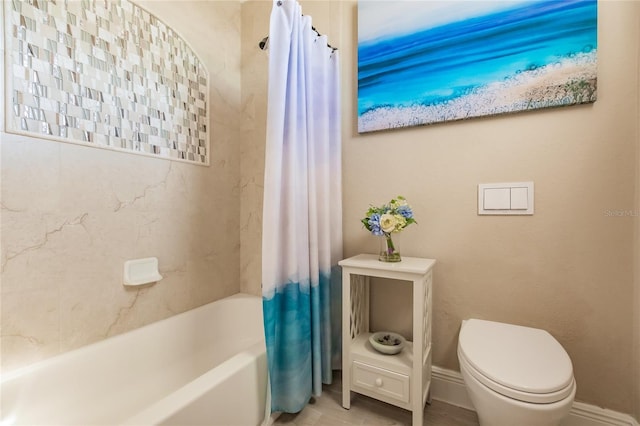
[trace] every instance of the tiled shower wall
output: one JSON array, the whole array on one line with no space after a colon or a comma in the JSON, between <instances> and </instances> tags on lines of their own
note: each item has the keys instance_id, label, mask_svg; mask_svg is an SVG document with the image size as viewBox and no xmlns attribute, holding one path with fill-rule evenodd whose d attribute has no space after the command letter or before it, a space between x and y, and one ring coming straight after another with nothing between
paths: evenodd
<instances>
[{"instance_id":1,"label":"tiled shower wall","mask_svg":"<svg viewBox=\"0 0 640 426\"><path fill-rule=\"evenodd\" d=\"M243 292L257 295L261 294L261 253L263 189L267 107L268 53L259 49L257 43L269 34L269 18L272 5L271 1L254 1L244 1L242 9L242 100L241 139L241 218L240 239L242 248L240 262L240 285Z\"/></svg>"},{"instance_id":2,"label":"tiled shower wall","mask_svg":"<svg viewBox=\"0 0 640 426\"><path fill-rule=\"evenodd\" d=\"M127 0L96 2L84 1L62 2L40 0L20 1L5 1L6 50L11 64L7 69L6 130L24 135L71 142L97 145L101 147L164 157L203 164L209 164L207 97L208 74L204 66L185 40L170 27L144 9Z\"/></svg>"},{"instance_id":3,"label":"tiled shower wall","mask_svg":"<svg viewBox=\"0 0 640 426\"><path fill-rule=\"evenodd\" d=\"M194 1L166 2L137 2L187 40L209 71L210 129L210 167L206 167L65 143L0 133L1 141L1 343L2 371L8 370L121 333L234 293L239 292L240 160L239 136L240 120L240 1ZM157 255L164 280L137 290L122 286L123 264L125 260Z\"/></svg>"}]
</instances>

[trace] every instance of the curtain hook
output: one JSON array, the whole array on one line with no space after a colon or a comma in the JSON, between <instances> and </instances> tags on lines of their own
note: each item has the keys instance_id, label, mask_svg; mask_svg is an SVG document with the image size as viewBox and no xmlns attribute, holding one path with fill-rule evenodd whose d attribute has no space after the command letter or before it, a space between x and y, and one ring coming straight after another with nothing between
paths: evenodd
<instances>
[{"instance_id":1,"label":"curtain hook","mask_svg":"<svg viewBox=\"0 0 640 426\"><path fill-rule=\"evenodd\" d=\"M266 37L265 37L259 42L258 47L262 50L266 50L268 47L269 40L269 36L268 36Z\"/></svg>"},{"instance_id":2,"label":"curtain hook","mask_svg":"<svg viewBox=\"0 0 640 426\"><path fill-rule=\"evenodd\" d=\"M280 0L278 0L276 4L278 5L276 6L282 6L283 2Z\"/></svg>"}]
</instances>

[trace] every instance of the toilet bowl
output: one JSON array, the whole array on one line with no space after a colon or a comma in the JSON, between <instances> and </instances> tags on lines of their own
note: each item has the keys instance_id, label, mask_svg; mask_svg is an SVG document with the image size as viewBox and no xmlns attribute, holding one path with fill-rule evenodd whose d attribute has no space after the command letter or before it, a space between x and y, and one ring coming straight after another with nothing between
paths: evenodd
<instances>
[{"instance_id":1,"label":"toilet bowl","mask_svg":"<svg viewBox=\"0 0 640 426\"><path fill-rule=\"evenodd\" d=\"M569 414L575 395L576 387L570 358L561 345L547 332L543 330L495 322L473 319L463 321L458 342L458 356L461 372L470 398L476 410L481 426L556 426Z\"/></svg>"}]
</instances>

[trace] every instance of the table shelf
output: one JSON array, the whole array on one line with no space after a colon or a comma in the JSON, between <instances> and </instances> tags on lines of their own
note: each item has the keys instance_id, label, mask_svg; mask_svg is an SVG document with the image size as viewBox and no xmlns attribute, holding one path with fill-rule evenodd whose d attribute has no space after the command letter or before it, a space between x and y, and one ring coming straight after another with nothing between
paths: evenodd
<instances>
[{"instance_id":1,"label":"table shelf","mask_svg":"<svg viewBox=\"0 0 640 426\"><path fill-rule=\"evenodd\" d=\"M403 257L401 262L393 263L379 262L376 255L362 254L338 262L343 271L343 308L342 312L343 326L342 338L343 350L343 407L349 409L351 401L351 392L360 393L412 411L412 422L414 426L422 426L424 405L428 397L431 381L432 270L436 260L407 257ZM369 342L369 289L371 276L411 282L413 289L413 327L412 338L398 355L386 355L375 351Z\"/></svg>"}]
</instances>

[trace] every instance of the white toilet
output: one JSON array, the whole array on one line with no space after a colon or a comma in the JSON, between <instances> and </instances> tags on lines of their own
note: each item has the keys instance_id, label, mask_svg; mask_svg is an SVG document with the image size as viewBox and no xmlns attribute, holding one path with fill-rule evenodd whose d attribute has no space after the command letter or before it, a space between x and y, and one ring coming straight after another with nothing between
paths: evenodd
<instances>
[{"instance_id":1,"label":"white toilet","mask_svg":"<svg viewBox=\"0 0 640 426\"><path fill-rule=\"evenodd\" d=\"M576 387L570 358L560 343L544 330L476 319L470 319L463 322L458 341L458 357L462 374L468 393L477 412L481 426L550 426L557 425L568 415L574 399Z\"/></svg>"}]
</instances>

